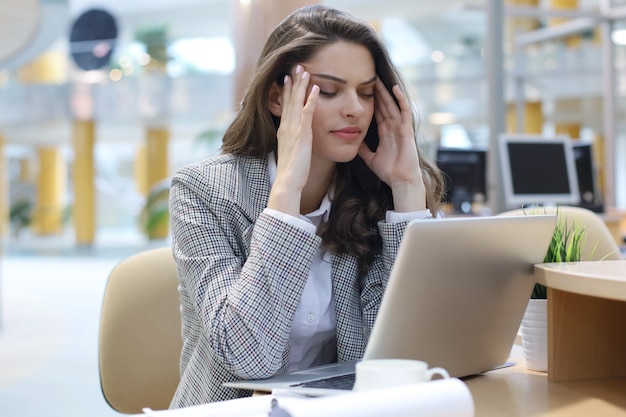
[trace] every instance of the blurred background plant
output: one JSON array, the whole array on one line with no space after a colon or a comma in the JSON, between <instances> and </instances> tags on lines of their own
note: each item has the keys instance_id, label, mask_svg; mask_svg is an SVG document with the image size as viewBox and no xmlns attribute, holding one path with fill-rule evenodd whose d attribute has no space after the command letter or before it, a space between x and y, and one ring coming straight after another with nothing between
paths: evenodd
<instances>
[{"instance_id":1,"label":"blurred background plant","mask_svg":"<svg viewBox=\"0 0 626 417\"><path fill-rule=\"evenodd\" d=\"M169 39L169 33L167 25L154 25L141 27L135 31L135 40L145 45L146 49L146 53L150 56L150 61L146 67L149 69L165 69L170 57L168 53Z\"/></svg>"},{"instance_id":2,"label":"blurred background plant","mask_svg":"<svg viewBox=\"0 0 626 417\"><path fill-rule=\"evenodd\" d=\"M18 237L22 230L27 229L31 225L34 206L34 201L22 199L16 201L11 204L10 209L9 222L10 220L11 229L14 237Z\"/></svg>"},{"instance_id":3,"label":"blurred background plant","mask_svg":"<svg viewBox=\"0 0 626 417\"><path fill-rule=\"evenodd\" d=\"M140 214L140 224L142 230L150 240L165 239L169 234L169 194L171 178L166 178L151 187L143 207Z\"/></svg>"},{"instance_id":4,"label":"blurred background plant","mask_svg":"<svg viewBox=\"0 0 626 417\"><path fill-rule=\"evenodd\" d=\"M140 224L142 232L151 240L162 239L169 237L169 194L171 178L167 178L151 186L140 214ZM197 135L195 139L196 144L200 147L208 149L212 152L217 151L221 143L225 128L221 126L208 128Z\"/></svg>"}]
</instances>

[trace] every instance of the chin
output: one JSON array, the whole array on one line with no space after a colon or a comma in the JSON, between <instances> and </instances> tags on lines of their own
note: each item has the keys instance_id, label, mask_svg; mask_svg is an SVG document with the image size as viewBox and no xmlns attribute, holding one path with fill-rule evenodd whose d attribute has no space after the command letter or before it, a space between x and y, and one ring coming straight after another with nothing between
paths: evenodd
<instances>
[{"instance_id":1,"label":"chin","mask_svg":"<svg viewBox=\"0 0 626 417\"><path fill-rule=\"evenodd\" d=\"M339 163L343 163L351 161L357 156L362 140L349 143L343 143L338 146L335 146L332 151L331 156L334 161Z\"/></svg>"},{"instance_id":2,"label":"chin","mask_svg":"<svg viewBox=\"0 0 626 417\"><path fill-rule=\"evenodd\" d=\"M358 150L340 150L333 154L331 159L335 162L340 163L344 163L352 161L358 154Z\"/></svg>"}]
</instances>

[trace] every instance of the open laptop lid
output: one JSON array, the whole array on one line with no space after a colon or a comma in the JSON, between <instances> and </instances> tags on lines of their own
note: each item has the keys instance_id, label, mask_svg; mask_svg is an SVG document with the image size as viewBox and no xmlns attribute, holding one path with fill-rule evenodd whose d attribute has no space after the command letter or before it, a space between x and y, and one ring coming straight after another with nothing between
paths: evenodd
<instances>
[{"instance_id":1,"label":"open laptop lid","mask_svg":"<svg viewBox=\"0 0 626 417\"><path fill-rule=\"evenodd\" d=\"M457 218L428 222L414 222L409 225L396 260L364 358L407 358L424 360L431 366L445 367L452 376L462 377L493 369L507 360L534 284L533 265L543 261L556 224L556 215L529 215L525 216L500 216L480 218Z\"/></svg>"},{"instance_id":2,"label":"open laptop lid","mask_svg":"<svg viewBox=\"0 0 626 417\"><path fill-rule=\"evenodd\" d=\"M476 374L499 366L507 360L534 284L533 265L543 261L557 221L556 215L530 215L526 216L507 216L450 218L411 222L406 231L365 353L364 358L404 358L424 360L431 366L445 367L451 375L459 377ZM228 382L224 386L265 391L353 371L354 362L332 364L262 380Z\"/></svg>"}]
</instances>

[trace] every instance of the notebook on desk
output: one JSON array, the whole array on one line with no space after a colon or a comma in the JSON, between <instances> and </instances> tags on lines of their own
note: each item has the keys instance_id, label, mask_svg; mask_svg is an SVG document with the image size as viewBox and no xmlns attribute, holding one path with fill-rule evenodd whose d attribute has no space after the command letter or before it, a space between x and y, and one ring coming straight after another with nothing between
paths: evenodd
<instances>
[{"instance_id":1,"label":"notebook on desk","mask_svg":"<svg viewBox=\"0 0 626 417\"><path fill-rule=\"evenodd\" d=\"M403 239L363 359L386 358L401 358L424 360L432 367L443 367L454 377L463 377L491 370L503 364L507 360L534 284L533 265L543 261L557 221L556 215L529 215L525 216L509 216L449 218L409 223ZM279 375L268 379L227 382L224 386L264 391L289 387L310 387L335 388L326 382L340 375L353 381L355 360Z\"/></svg>"}]
</instances>

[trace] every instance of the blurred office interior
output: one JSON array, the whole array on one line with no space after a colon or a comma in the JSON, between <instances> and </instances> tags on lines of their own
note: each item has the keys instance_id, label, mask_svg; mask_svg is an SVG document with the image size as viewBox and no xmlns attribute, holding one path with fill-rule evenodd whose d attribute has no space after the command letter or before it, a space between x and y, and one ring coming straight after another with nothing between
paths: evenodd
<instances>
[{"instance_id":1,"label":"blurred office interior","mask_svg":"<svg viewBox=\"0 0 626 417\"><path fill-rule=\"evenodd\" d=\"M100 295L109 269L121 258L148 247L167 245L167 179L179 166L219 153L220 135L235 113L248 72L268 31L290 11L312 0L0 0L0 226L3 268L0 277L0 343L0 359L17 367L21 361L7 359L7 352L21 354L28 338L10 344L7 319L21 313L31 291L36 302L53 293L56 298L39 304L42 314L48 304L56 303L53 310L73 318L63 324L71 337L95 339ZM626 209L626 6L625 0L329 0L322 3L344 8L370 22L380 32L408 83L420 120L417 143L433 159L439 147L493 149L497 133L512 132L549 136L562 135L594 145L594 168L605 211L621 212ZM97 384L94 341L88 347L72 344L51 369L8 372L0 388L0 409L25 411L30 384L24 375L48 377L34 385L53 395L55 376L73 371L72 358L90 354L85 385L93 389ZM498 170L492 168L488 175L489 192L484 203L498 212L501 208ZM67 341L50 339L51 349L41 363L61 350ZM95 286L68 293L62 285L80 289L91 274ZM63 276L55 286L46 275L53 269ZM76 293L93 301L87 305L75 302ZM35 317L27 325L48 326ZM99 19L87 19L94 10ZM74 306L80 310L62 310Z\"/></svg>"},{"instance_id":2,"label":"blurred office interior","mask_svg":"<svg viewBox=\"0 0 626 417\"><path fill-rule=\"evenodd\" d=\"M22 239L65 234L79 246L97 245L98 236L120 228L154 238L166 238L166 228L154 227L163 211L163 192L170 174L181 165L219 152L220 136L236 109L249 69L267 32L291 10L308 1L160 0L149 1L35 0L2 0L3 54L0 59L0 149L3 153L0 225L9 247ZM623 1L569 0L513 0L499 3L486 0L406 1L331 0L324 3L345 8L372 23L381 33L408 82L420 117L418 143L434 159L437 147L492 147L495 130L546 135L562 134L593 143L598 181L607 209L626 207L626 165L617 163L625 156L623 71L626 63ZM498 178L493 168L488 204L500 212Z\"/></svg>"}]
</instances>

